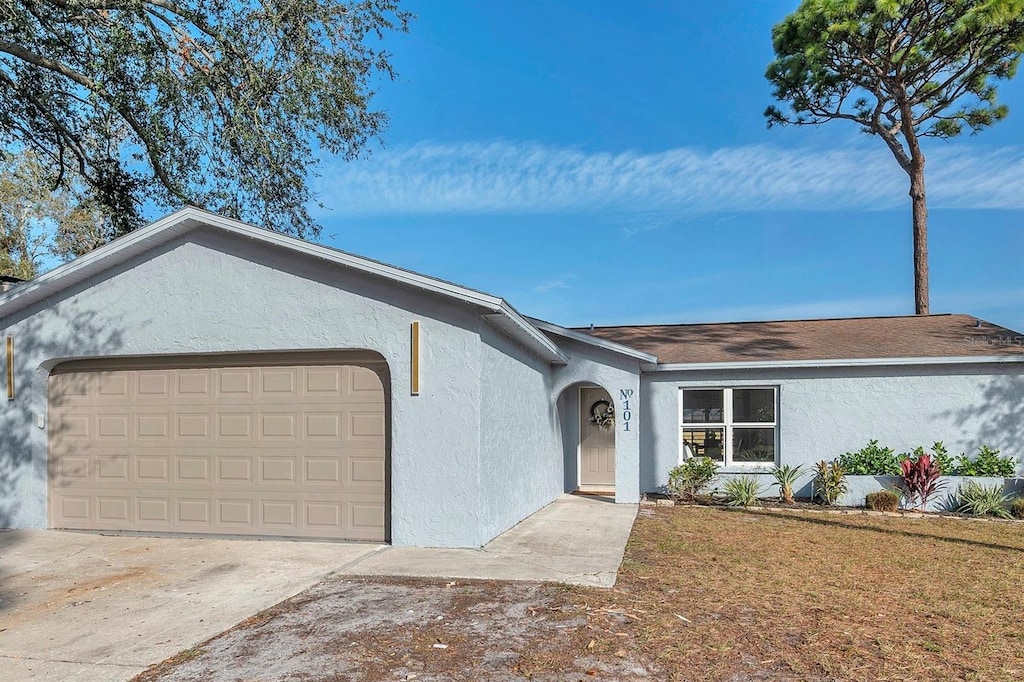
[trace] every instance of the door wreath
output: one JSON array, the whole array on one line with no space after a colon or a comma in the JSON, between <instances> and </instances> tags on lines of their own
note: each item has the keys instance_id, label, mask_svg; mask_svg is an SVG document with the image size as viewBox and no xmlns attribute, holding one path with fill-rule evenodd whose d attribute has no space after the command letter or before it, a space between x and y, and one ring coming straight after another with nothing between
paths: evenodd
<instances>
[{"instance_id":1,"label":"door wreath","mask_svg":"<svg viewBox=\"0 0 1024 682\"><path fill-rule=\"evenodd\" d=\"M603 429L608 429L614 427L615 421L614 406L607 400L602 399L593 403L590 408L590 423L594 424Z\"/></svg>"}]
</instances>

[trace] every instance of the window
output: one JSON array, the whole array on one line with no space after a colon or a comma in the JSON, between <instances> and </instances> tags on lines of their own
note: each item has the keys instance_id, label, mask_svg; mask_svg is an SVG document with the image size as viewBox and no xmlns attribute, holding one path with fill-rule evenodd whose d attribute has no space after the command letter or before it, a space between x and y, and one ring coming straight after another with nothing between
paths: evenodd
<instances>
[{"instance_id":1,"label":"window","mask_svg":"<svg viewBox=\"0 0 1024 682\"><path fill-rule=\"evenodd\" d=\"M774 464L776 460L777 425L776 388L753 387L747 388L681 389L682 445L683 457L707 456L725 466L734 465L738 466Z\"/></svg>"}]
</instances>

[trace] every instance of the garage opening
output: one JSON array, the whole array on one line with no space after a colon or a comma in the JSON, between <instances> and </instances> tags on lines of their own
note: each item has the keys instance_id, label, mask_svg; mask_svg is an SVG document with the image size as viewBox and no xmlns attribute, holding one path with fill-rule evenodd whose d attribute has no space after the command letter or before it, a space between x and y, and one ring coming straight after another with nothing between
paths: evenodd
<instances>
[{"instance_id":1,"label":"garage opening","mask_svg":"<svg viewBox=\"0 0 1024 682\"><path fill-rule=\"evenodd\" d=\"M369 350L88 360L63 363L52 370L49 381L49 526L64 529L293 537L377 541L390 541L390 377L385 360Z\"/></svg>"}]
</instances>

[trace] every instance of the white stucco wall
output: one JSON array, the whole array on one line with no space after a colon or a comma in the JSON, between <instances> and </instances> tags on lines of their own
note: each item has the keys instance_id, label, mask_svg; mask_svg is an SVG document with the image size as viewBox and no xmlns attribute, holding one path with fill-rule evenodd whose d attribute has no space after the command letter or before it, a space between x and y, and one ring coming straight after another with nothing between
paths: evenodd
<instances>
[{"instance_id":1,"label":"white stucco wall","mask_svg":"<svg viewBox=\"0 0 1024 682\"><path fill-rule=\"evenodd\" d=\"M779 393L780 463L809 464L863 447L872 438L900 453L941 440L952 454L973 453L983 444L1002 449L1003 453L1024 459L1024 367L1017 365L949 365L877 368L762 370L754 371L645 373L643 395L646 404L641 472L643 491L655 491L665 484L668 470L679 462L679 388L727 386L778 386ZM739 467L722 471L747 471Z\"/></svg>"},{"instance_id":2,"label":"white stucco wall","mask_svg":"<svg viewBox=\"0 0 1024 682\"><path fill-rule=\"evenodd\" d=\"M16 401L0 403L0 526L46 527L47 458L46 433L36 422L47 410L46 383L49 370L58 360L82 357L321 349L368 349L380 353L388 363L392 380L392 542L397 545L477 546L482 536L478 519L481 380L480 315L470 307L302 256L212 231L201 231L169 244L0 322L1 333L15 337L18 393ZM414 319L422 322L421 395L410 396L409 327Z\"/></svg>"},{"instance_id":3,"label":"white stucco wall","mask_svg":"<svg viewBox=\"0 0 1024 682\"><path fill-rule=\"evenodd\" d=\"M480 476L481 544L485 543L538 509L553 501L562 492L563 464L556 412L551 394L551 367L486 323L481 324L481 418Z\"/></svg>"}]
</instances>

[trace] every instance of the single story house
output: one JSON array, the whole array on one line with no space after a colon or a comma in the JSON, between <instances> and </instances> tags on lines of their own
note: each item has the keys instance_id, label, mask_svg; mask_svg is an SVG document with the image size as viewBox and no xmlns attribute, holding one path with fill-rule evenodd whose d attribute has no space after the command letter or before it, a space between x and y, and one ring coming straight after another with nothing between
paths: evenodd
<instances>
[{"instance_id":1,"label":"single story house","mask_svg":"<svg viewBox=\"0 0 1024 682\"><path fill-rule=\"evenodd\" d=\"M0 353L5 367L0 386L0 526L351 539L423 546L478 547L567 491L602 492L630 505L665 485L668 471L688 455L708 455L722 462L724 472L760 471L779 463L803 463L836 456L873 438L907 449L941 439L955 452L987 444L1019 457L1024 453L1024 336L965 315L571 329L526 317L501 298L188 207L0 295Z\"/></svg>"}]
</instances>

